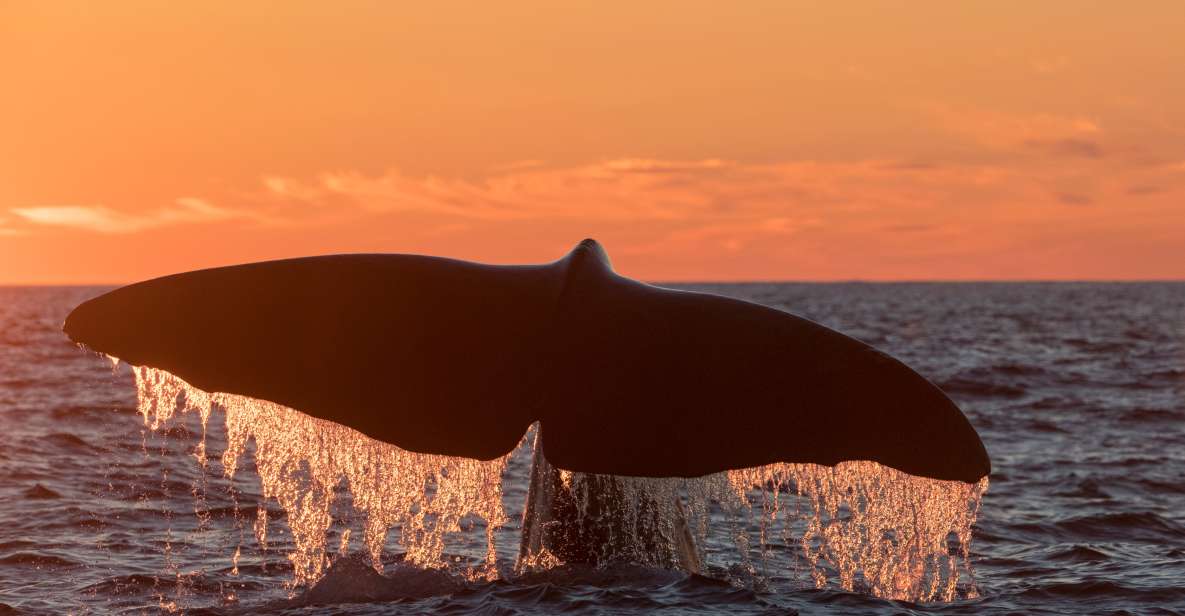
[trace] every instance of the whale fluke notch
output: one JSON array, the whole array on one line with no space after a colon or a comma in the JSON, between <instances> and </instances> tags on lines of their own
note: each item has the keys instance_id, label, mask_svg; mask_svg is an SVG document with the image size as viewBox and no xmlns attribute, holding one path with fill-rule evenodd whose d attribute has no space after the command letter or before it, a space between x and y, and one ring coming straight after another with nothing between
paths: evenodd
<instances>
[{"instance_id":1,"label":"whale fluke notch","mask_svg":"<svg viewBox=\"0 0 1185 616\"><path fill-rule=\"evenodd\" d=\"M354 428L369 436L412 451L490 460L510 452L536 419L546 430L545 455L556 467L579 472L647 477L689 477L780 462L833 464L848 460L871 460L917 476L973 483L990 473L990 461L980 439L960 410L941 390L902 363L861 342L806 319L746 301L649 285L615 274L602 246L586 239L562 259L545 265L504 266L405 254L332 255L228 266L168 276L122 287L83 303L68 316L63 329L73 341L132 364L167 370L199 389L267 400Z\"/></svg>"}]
</instances>

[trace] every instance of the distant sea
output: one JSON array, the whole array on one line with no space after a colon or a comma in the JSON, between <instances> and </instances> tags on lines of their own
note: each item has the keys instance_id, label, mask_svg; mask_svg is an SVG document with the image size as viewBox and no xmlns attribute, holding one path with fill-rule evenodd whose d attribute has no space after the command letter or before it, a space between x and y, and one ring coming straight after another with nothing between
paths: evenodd
<instances>
[{"instance_id":1,"label":"distant sea","mask_svg":"<svg viewBox=\"0 0 1185 616\"><path fill-rule=\"evenodd\" d=\"M916 605L811 585L784 572L772 572L762 584L736 585L706 577L634 568L475 583L409 573L390 582L407 592L379 600L352 575L341 574L330 590L338 614L712 614L1185 614L1185 283L838 283L677 285L742 298L803 315L887 351L934 381L959 403L982 436L994 464L974 536L971 554L979 596L949 603ZM70 308L106 289L91 287L17 288L0 288L0 613L126 613L185 611L191 613L322 613L323 607L281 607L305 591L284 586L291 577L282 510L262 499L250 463L229 483L216 468L203 470L191 453L199 432L191 420L160 434L147 432L135 410L135 391L129 374L113 374L108 363L71 345L59 329ZM517 548L518 513L526 492L526 455L511 461L504 492L510 521L500 532L499 563L508 568ZM252 534L258 507L269 509L270 549L262 550ZM211 421L209 449L216 460L224 439L217 419ZM731 421L743 421L744 408L727 409ZM391 539L387 555L396 565L399 545Z\"/></svg>"}]
</instances>

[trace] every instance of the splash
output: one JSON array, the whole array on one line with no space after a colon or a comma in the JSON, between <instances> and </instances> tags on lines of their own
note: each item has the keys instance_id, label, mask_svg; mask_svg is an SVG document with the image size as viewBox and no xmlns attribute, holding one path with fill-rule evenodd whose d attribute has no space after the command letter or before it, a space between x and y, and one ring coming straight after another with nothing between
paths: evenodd
<instances>
[{"instance_id":1,"label":"splash","mask_svg":"<svg viewBox=\"0 0 1185 616\"><path fill-rule=\"evenodd\" d=\"M728 480L738 502L754 489L760 490L761 517L759 523L763 559L768 535L780 524L783 536L790 539L793 519L805 517L807 523L798 541L809 565L809 572L817 587L822 587L828 582L827 569L833 570L842 589L863 591L878 597L910 601L955 600L962 575L968 576L967 596L977 596L970 565L971 530L989 481L985 476L976 485L916 477L870 461L848 461L829 467L811 464L776 464L727 472ZM796 494L809 502L810 512L786 510L778 494L785 486L795 486Z\"/></svg>"},{"instance_id":2,"label":"splash","mask_svg":"<svg viewBox=\"0 0 1185 616\"><path fill-rule=\"evenodd\" d=\"M721 557L740 559L722 570L744 573L757 581L771 574L771 545L799 546L801 554L794 564L816 588L830 584L884 598L915 601L951 600L976 594L969 556L971 532L988 479L974 485L915 477L870 461L851 461L828 467L810 464L775 464L694 478L644 478L586 474L552 468L542 456L536 428L536 451L516 573L528 573L579 561L601 567L627 562L699 573L718 567ZM506 522L501 483L509 455L490 461L416 453L374 440L339 424L313 418L281 405L244 396L203 392L164 370L134 366L140 413L150 430L162 429L180 412L198 411L204 433L194 455L205 465L205 427L214 409L224 410L228 443L221 460L226 477L233 477L250 441L255 441L255 462L265 498L273 499L284 509L295 547L288 556L294 567L294 586L309 586L324 574L332 552L347 554L350 540L347 531L336 550L327 547L327 534L334 521L331 508L343 485L363 518L362 542L374 568L382 573L382 557L388 534L395 528L407 563L430 569L450 568L444 547L468 515L485 520L486 550L484 562L462 573L470 579L496 579L496 530ZM708 553L709 536L722 517L734 550L732 554ZM267 549L268 510L261 506L253 528L259 544Z\"/></svg>"},{"instance_id":3,"label":"splash","mask_svg":"<svg viewBox=\"0 0 1185 616\"><path fill-rule=\"evenodd\" d=\"M347 427L311 417L281 405L243 396L204 392L166 371L136 366L138 409L151 430L163 428L177 413L195 410L200 414L204 437L197 449L203 457L205 427L214 408L224 410L228 445L221 458L225 476L233 478L249 441L255 441L255 463L265 498L273 499L284 509L295 546L288 558L293 562L296 586L310 585L322 576L329 559L326 543L327 532L334 520L330 510L342 483L352 496L352 507L364 516L364 542L375 570L382 571L382 555L389 531L397 526L406 561L425 568L444 568L450 565L443 556L447 535L461 531L460 521L469 515L484 519L488 543L484 564L465 573L470 577L490 577L496 574L494 533L505 521L501 495L501 478L507 457L486 461L411 452L367 437ZM267 508L260 507L254 530L261 546L267 547Z\"/></svg>"},{"instance_id":4,"label":"splash","mask_svg":"<svg viewBox=\"0 0 1185 616\"><path fill-rule=\"evenodd\" d=\"M864 592L882 598L914 601L955 600L966 575L966 596L976 596L969 555L972 526L988 484L986 477L975 485L916 477L869 461L844 462L833 467L784 463L724 472L697 478L645 478L575 473L552 468L543 457L537 440L531 480L532 501L524 515L524 539L516 569L522 572L544 569L568 562L606 566L622 561L703 573L714 555L706 554L713 505L720 507L739 561L724 571L735 582L759 585L771 568L770 546L776 542L800 546L810 580L820 589L833 578L844 590ZM758 549L756 563L751 553L755 543ZM791 494L797 507L788 507Z\"/></svg>"},{"instance_id":5,"label":"splash","mask_svg":"<svg viewBox=\"0 0 1185 616\"><path fill-rule=\"evenodd\" d=\"M706 507L698 508L690 517L684 509L682 495L686 488L703 485L719 478L711 477L691 480L613 476L571 472L553 467L543 455L541 444L544 430L536 425L528 502L523 518L523 535L515 571L521 573L542 571L564 564L580 564L607 567L618 562L697 572L704 557L708 524Z\"/></svg>"}]
</instances>

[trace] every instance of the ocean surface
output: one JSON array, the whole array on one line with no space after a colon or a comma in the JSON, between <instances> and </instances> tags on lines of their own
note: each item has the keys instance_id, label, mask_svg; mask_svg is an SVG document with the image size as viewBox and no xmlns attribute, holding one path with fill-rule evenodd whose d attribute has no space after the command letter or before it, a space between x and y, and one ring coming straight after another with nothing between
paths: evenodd
<instances>
[{"instance_id":1,"label":"ocean surface","mask_svg":"<svg viewBox=\"0 0 1185 616\"><path fill-rule=\"evenodd\" d=\"M191 415L161 434L148 431L137 413L133 377L69 343L59 329L68 310L102 288L0 288L0 613L313 613L362 614L926 614L1185 614L1185 283L1029 283L681 285L761 302L819 321L895 355L938 384L960 404L984 441L994 465L970 549L977 593L962 592L954 602L917 604L879 599L772 572L746 582L729 575L698 576L635 567L566 570L478 583L401 565L396 541L387 543L387 578L379 578L353 557L342 557L313 589L289 587L293 571L285 555L284 511L263 499L249 460L231 482L222 477L217 458L225 442L219 419L211 419L208 446L213 461L204 469L192 454L200 429ZM510 573L526 486L528 455L511 459L503 486L509 521L499 532L499 567ZM269 550L260 549L252 530L259 506L270 516ZM744 421L744 409L728 409L727 421ZM712 536L714 547L727 554L726 538ZM347 525L333 527L332 546Z\"/></svg>"}]
</instances>

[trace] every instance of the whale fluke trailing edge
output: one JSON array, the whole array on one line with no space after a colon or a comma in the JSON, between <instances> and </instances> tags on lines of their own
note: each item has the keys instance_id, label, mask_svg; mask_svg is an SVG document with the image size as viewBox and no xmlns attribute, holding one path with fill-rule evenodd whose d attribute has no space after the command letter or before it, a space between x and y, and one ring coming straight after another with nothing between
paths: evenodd
<instances>
[{"instance_id":1,"label":"whale fluke trailing edge","mask_svg":"<svg viewBox=\"0 0 1185 616\"><path fill-rule=\"evenodd\" d=\"M831 465L848 460L871 460L916 476L973 483L990 473L990 461L979 436L955 404L940 389L897 360L861 342L806 319L746 301L649 285L615 274L600 244L585 239L565 257L545 265L497 266L419 255L367 254L309 257L215 268L163 277L122 287L81 304L68 316L63 329L73 341L132 364L166 370L200 389L273 401L413 451L491 460L510 452L535 420L545 429L544 454L553 466L577 472L650 477L696 477L720 471L783 462Z\"/></svg>"}]
</instances>

